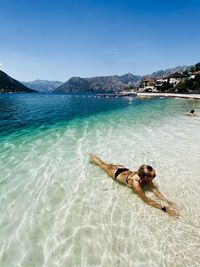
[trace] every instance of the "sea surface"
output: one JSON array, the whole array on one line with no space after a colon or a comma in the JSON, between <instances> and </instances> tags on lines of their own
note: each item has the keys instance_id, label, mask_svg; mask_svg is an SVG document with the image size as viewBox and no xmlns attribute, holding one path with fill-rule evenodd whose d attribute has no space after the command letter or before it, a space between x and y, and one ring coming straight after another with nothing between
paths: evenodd
<instances>
[{"instance_id":1,"label":"sea surface","mask_svg":"<svg viewBox=\"0 0 200 267\"><path fill-rule=\"evenodd\" d=\"M109 267L199 267L200 263L200 101L192 99L178 99L152 98L148 99L116 98L99 98L94 95L87 95L1 94L0 99L0 262L0 267ZM181 215L179 219L172 218L167 214L143 203L131 189L112 180L99 168L89 162L88 152L94 153L107 162L121 164L135 171L142 164L152 165L157 171L155 182L162 193L179 207ZM194 108L199 116L191 117L184 115ZM156 199L151 192L145 191L148 196Z\"/></svg>"}]
</instances>

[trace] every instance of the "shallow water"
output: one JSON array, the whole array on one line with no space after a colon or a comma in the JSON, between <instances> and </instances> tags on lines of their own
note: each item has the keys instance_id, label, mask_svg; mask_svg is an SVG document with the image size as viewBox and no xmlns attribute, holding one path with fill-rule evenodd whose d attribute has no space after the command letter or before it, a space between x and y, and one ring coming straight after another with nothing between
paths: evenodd
<instances>
[{"instance_id":1,"label":"shallow water","mask_svg":"<svg viewBox=\"0 0 200 267\"><path fill-rule=\"evenodd\" d=\"M200 171L199 167L200 149L200 117L189 117L184 114L194 108L200 115L200 101L181 99L149 99L141 100L97 98L93 96L45 95L0 95L0 223L0 267L31 266L71 266L131 266L143 267L180 266L200 266L200 236L199 219L200 211L199 200L200 190L199 183ZM106 162L120 163L134 170L141 164L151 164L157 171L156 183L163 194L179 206L181 213L181 218L177 220L160 211L145 204L127 187L117 183L110 178L100 169L89 162L88 151L97 154ZM154 198L150 191L146 194Z\"/></svg>"}]
</instances>

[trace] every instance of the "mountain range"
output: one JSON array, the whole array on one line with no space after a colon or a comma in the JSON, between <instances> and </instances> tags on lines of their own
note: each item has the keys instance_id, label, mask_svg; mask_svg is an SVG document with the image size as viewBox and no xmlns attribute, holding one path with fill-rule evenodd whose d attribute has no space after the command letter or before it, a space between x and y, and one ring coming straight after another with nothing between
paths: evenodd
<instances>
[{"instance_id":1,"label":"mountain range","mask_svg":"<svg viewBox=\"0 0 200 267\"><path fill-rule=\"evenodd\" d=\"M185 71L189 71L190 70L192 66L187 66L183 65L185 66L178 66L174 68L170 68L165 70L160 70L144 76L145 77L154 77L158 79L159 78L163 78L168 76L176 72L180 72L181 73Z\"/></svg>"},{"instance_id":2,"label":"mountain range","mask_svg":"<svg viewBox=\"0 0 200 267\"><path fill-rule=\"evenodd\" d=\"M14 79L8 75L4 72L0 70L0 93L8 93L10 92L17 93L21 92L26 93L31 93L35 92L35 91L27 87L18 81Z\"/></svg>"},{"instance_id":3,"label":"mountain range","mask_svg":"<svg viewBox=\"0 0 200 267\"><path fill-rule=\"evenodd\" d=\"M134 75L130 73L120 76L116 75L110 76L100 76L89 78L73 77L64 83L57 81L37 80L30 82L23 82L21 83L11 77L4 72L0 70L0 92L38 92L51 93L49 92L62 93L95 92L95 93L106 92L119 92L127 88L134 87L138 87L142 79L148 77L152 77L159 78L168 76L175 72L183 72L191 69L194 65L192 66L177 66L177 67L164 70L160 70L147 75L142 76L138 75Z\"/></svg>"},{"instance_id":4,"label":"mountain range","mask_svg":"<svg viewBox=\"0 0 200 267\"><path fill-rule=\"evenodd\" d=\"M186 66L177 66L177 67L169 69L164 70L160 70L158 71L144 76L134 75L130 73L120 76L115 75L113 76L104 76L89 78L73 77L71 78L66 82L54 90L54 92L70 93L71 92L119 92L127 88L134 87L138 87L141 82L142 79L148 77L152 77L159 78L168 76L173 73L176 72L182 72L186 70L188 70L192 67Z\"/></svg>"}]
</instances>

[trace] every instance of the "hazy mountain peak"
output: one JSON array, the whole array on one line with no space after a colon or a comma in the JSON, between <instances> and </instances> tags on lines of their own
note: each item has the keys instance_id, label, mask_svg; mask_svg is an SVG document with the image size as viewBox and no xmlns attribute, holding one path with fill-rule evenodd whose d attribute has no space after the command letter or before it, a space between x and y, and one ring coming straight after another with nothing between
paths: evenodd
<instances>
[{"instance_id":1,"label":"hazy mountain peak","mask_svg":"<svg viewBox=\"0 0 200 267\"><path fill-rule=\"evenodd\" d=\"M25 86L29 86L28 87L40 92L51 92L61 85L63 83L59 81L52 81L36 79L36 80L29 82L22 82Z\"/></svg>"}]
</instances>

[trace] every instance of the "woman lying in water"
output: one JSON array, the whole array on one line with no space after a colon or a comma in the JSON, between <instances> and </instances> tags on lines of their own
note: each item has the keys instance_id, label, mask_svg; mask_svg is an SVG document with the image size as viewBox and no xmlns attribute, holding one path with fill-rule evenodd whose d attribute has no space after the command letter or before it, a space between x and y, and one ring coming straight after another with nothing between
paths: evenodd
<instances>
[{"instance_id":1,"label":"woman lying in water","mask_svg":"<svg viewBox=\"0 0 200 267\"><path fill-rule=\"evenodd\" d=\"M158 190L158 188L154 185L153 180L156 176L156 172L155 171L151 166L147 165L141 165L139 169L137 169L139 170L134 172L128 169L121 165L108 164L104 162L99 158L95 155L89 154L90 156L91 162L94 163L100 167L111 177L115 180L124 184L125 184L131 188L132 188L135 193L137 193L140 198L146 203L162 211L167 213L171 216L179 217L179 213L174 204L166 199ZM167 206L163 206L155 201L146 196L143 189L144 185L149 185L152 191L160 200L164 201L169 205Z\"/></svg>"}]
</instances>

